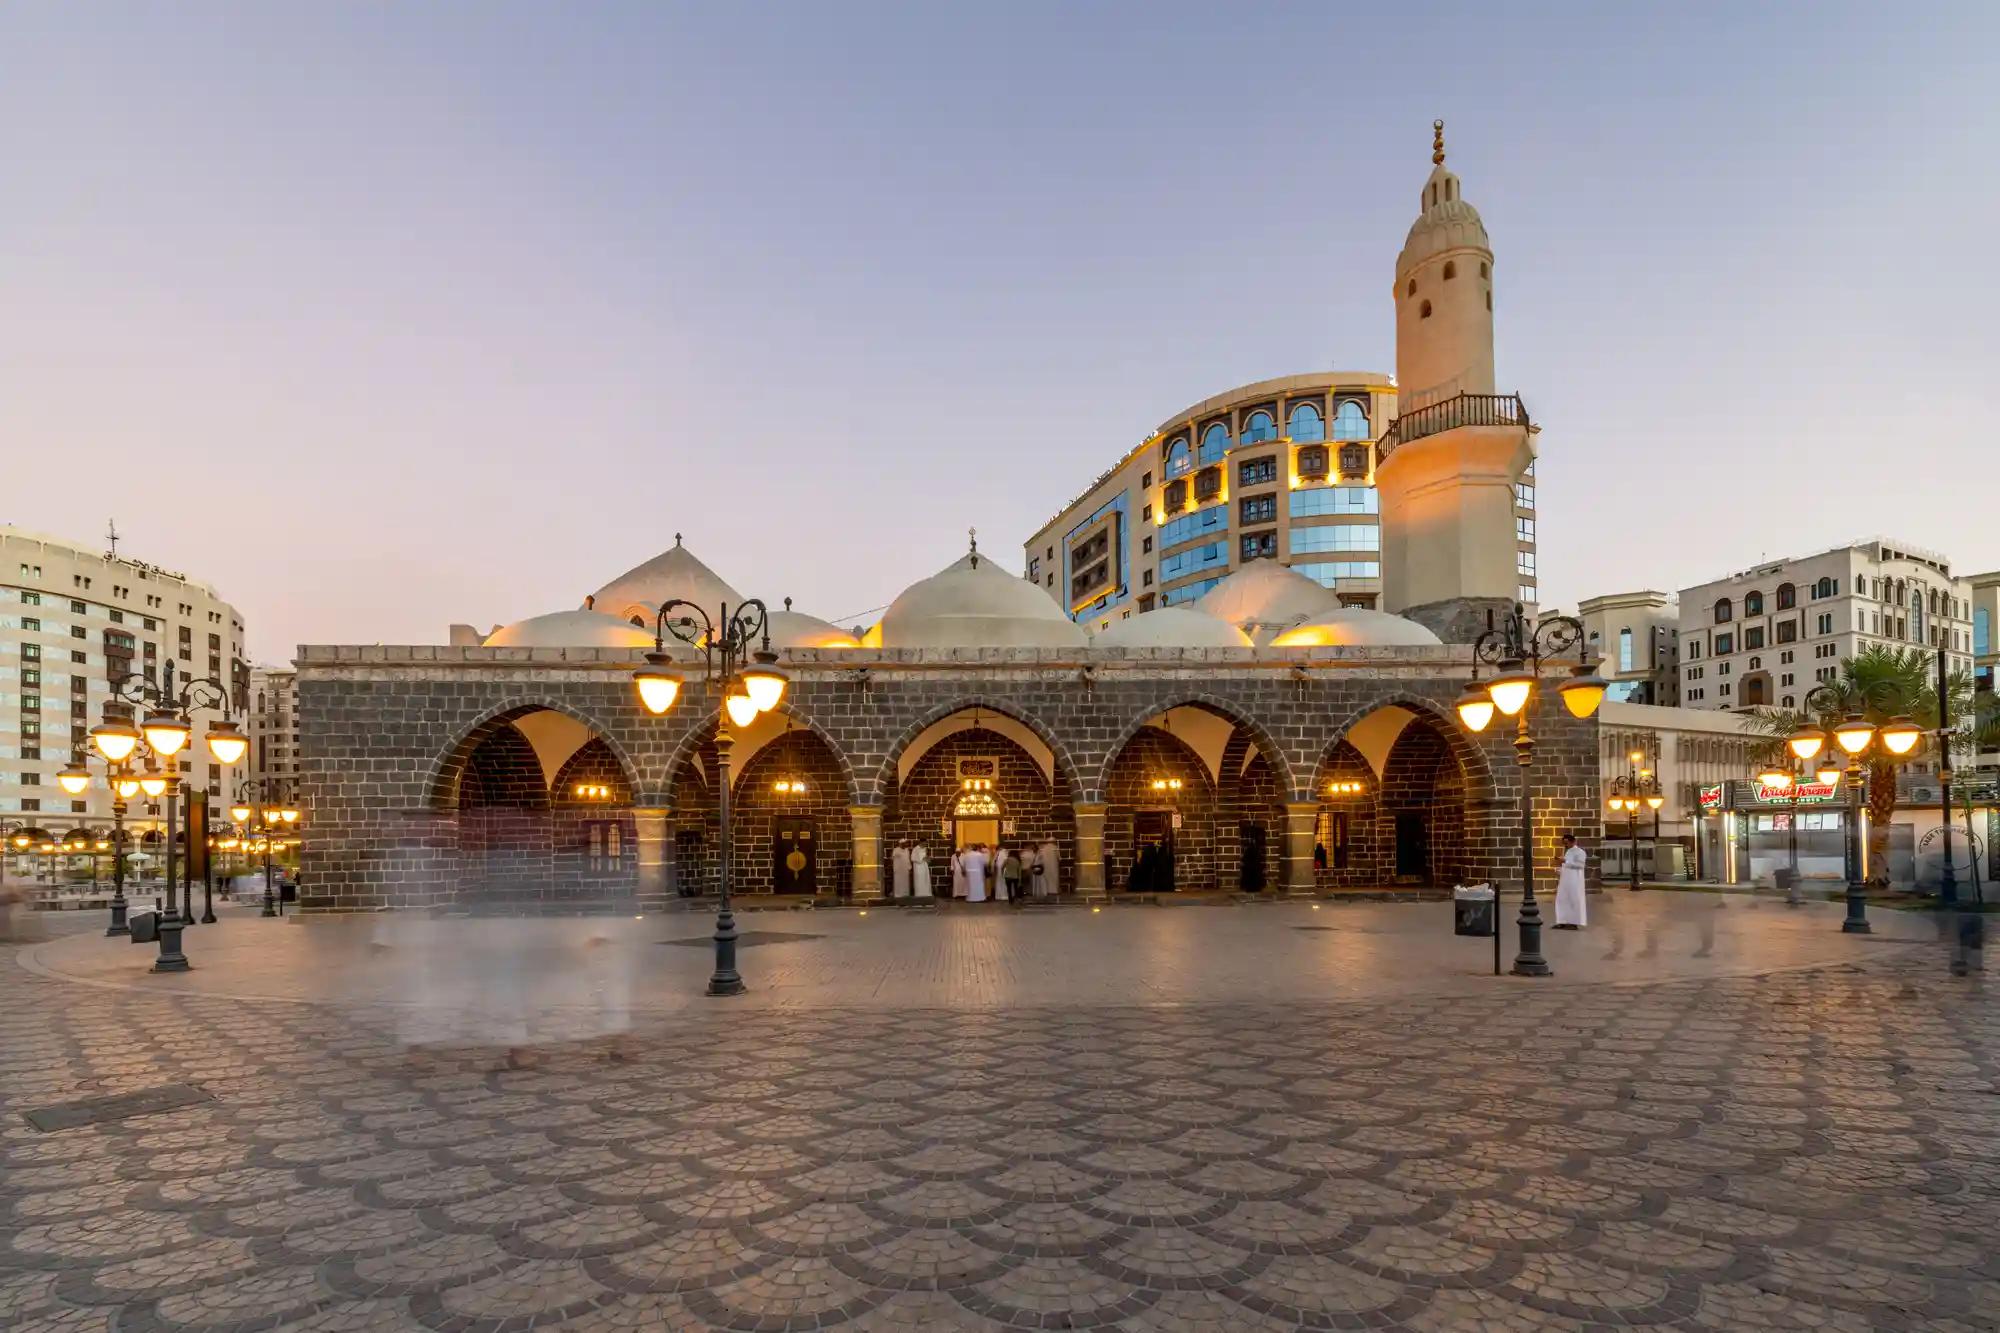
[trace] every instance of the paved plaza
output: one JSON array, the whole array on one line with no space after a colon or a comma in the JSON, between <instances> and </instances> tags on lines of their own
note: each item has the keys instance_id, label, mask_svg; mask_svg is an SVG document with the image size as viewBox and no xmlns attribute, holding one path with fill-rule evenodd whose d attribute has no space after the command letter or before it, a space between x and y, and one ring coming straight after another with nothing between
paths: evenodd
<instances>
[{"instance_id":1,"label":"paved plaza","mask_svg":"<svg viewBox=\"0 0 2000 1333\"><path fill-rule=\"evenodd\" d=\"M150 977L146 949L75 930L0 959L0 1327L32 1330L893 1329L1991 1329L2000 1313L2000 1012L1979 978L1951 978L1925 918L1879 912L1877 937L1842 937L1835 907L1603 894L1590 932L1550 934L1554 983L1483 977L1488 941L1450 937L1448 908L1389 904L988 912L754 914L742 1001L701 1001L703 915L659 914L576 948L619 960L590 974L629 981L629 1036L535 1041L515 1060L494 1046L408 1044L417 944L377 920L279 924L241 913L189 935L192 974ZM551 957L472 922L460 943L480 959Z\"/></svg>"}]
</instances>

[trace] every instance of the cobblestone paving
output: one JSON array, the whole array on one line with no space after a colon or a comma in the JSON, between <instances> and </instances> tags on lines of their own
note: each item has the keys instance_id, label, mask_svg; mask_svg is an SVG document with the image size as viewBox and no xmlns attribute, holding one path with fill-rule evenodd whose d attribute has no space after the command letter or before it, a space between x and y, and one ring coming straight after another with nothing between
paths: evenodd
<instances>
[{"instance_id":1,"label":"cobblestone paving","mask_svg":"<svg viewBox=\"0 0 2000 1333\"><path fill-rule=\"evenodd\" d=\"M1580 1330L1641 1326L1726 1330L1993 1329L2000 1311L2000 1005L1925 957L1898 950L1864 966L1612 988L1496 983L1489 994L1351 1005L1227 1005L964 1012L730 1011L650 1023L616 1057L602 1041L546 1048L524 1069L492 1051L403 1050L385 1010L264 1003L75 985L0 964L0 1326L19 1331L302 1328L327 1332L685 1329ZM213 1099L164 1113L43 1134L23 1111L167 1083L193 1083Z\"/></svg>"}]
</instances>

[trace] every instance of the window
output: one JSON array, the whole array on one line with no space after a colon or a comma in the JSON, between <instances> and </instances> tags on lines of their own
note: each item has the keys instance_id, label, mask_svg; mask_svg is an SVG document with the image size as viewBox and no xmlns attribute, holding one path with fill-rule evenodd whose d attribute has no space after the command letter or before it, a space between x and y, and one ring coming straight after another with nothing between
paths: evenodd
<instances>
[{"instance_id":1,"label":"window","mask_svg":"<svg viewBox=\"0 0 2000 1333\"><path fill-rule=\"evenodd\" d=\"M41 645L30 643L23 643L21 647L21 656L26 660L35 660L41 657Z\"/></svg>"},{"instance_id":2,"label":"window","mask_svg":"<svg viewBox=\"0 0 2000 1333\"><path fill-rule=\"evenodd\" d=\"M1759 591L1753 591L1745 595L1743 608L1745 616L1755 616L1763 614L1764 604L1763 594Z\"/></svg>"},{"instance_id":3,"label":"window","mask_svg":"<svg viewBox=\"0 0 2000 1333\"><path fill-rule=\"evenodd\" d=\"M1323 552L1376 551L1380 550L1380 528L1372 524L1348 524L1293 528L1289 544L1294 555Z\"/></svg>"},{"instance_id":4,"label":"window","mask_svg":"<svg viewBox=\"0 0 2000 1333\"><path fill-rule=\"evenodd\" d=\"M1818 616L1816 624L1816 634L1825 635L1833 633L1833 618L1831 613L1823 613Z\"/></svg>"},{"instance_id":5,"label":"window","mask_svg":"<svg viewBox=\"0 0 2000 1333\"><path fill-rule=\"evenodd\" d=\"M1993 651L1991 616L1989 609L1985 607L1976 607L1973 613L1973 652L1977 655L1985 655Z\"/></svg>"},{"instance_id":6,"label":"window","mask_svg":"<svg viewBox=\"0 0 2000 1333\"><path fill-rule=\"evenodd\" d=\"M1339 465L1343 480L1365 480L1369 474L1368 457L1369 451L1365 444L1345 444L1339 449Z\"/></svg>"},{"instance_id":7,"label":"window","mask_svg":"<svg viewBox=\"0 0 2000 1333\"><path fill-rule=\"evenodd\" d=\"M1531 484L1523 482L1515 485L1515 495L1517 507L1531 510L1535 508L1535 487Z\"/></svg>"},{"instance_id":8,"label":"window","mask_svg":"<svg viewBox=\"0 0 2000 1333\"><path fill-rule=\"evenodd\" d=\"M1455 262L1448 260L1444 266L1442 276L1444 280L1452 280L1455 276Z\"/></svg>"},{"instance_id":9,"label":"window","mask_svg":"<svg viewBox=\"0 0 2000 1333\"><path fill-rule=\"evenodd\" d=\"M70 637L77 639L87 639L88 635L87 630L81 625L75 625L70 628Z\"/></svg>"},{"instance_id":10,"label":"window","mask_svg":"<svg viewBox=\"0 0 2000 1333\"><path fill-rule=\"evenodd\" d=\"M1378 493L1373 487L1340 486L1297 491L1291 496L1290 511L1293 518L1338 514L1376 514L1378 510Z\"/></svg>"},{"instance_id":11,"label":"window","mask_svg":"<svg viewBox=\"0 0 2000 1333\"><path fill-rule=\"evenodd\" d=\"M1775 628L1775 641L1779 643L1786 643L1795 642L1797 637L1797 622L1793 620L1785 620L1777 624Z\"/></svg>"},{"instance_id":12,"label":"window","mask_svg":"<svg viewBox=\"0 0 2000 1333\"><path fill-rule=\"evenodd\" d=\"M1748 626L1744 632L1744 646L1746 650L1753 649L1761 649L1765 643L1765 631L1763 626Z\"/></svg>"},{"instance_id":13,"label":"window","mask_svg":"<svg viewBox=\"0 0 2000 1333\"><path fill-rule=\"evenodd\" d=\"M1273 456L1249 460L1239 463L1239 485L1246 486L1271 483L1276 481L1276 460Z\"/></svg>"},{"instance_id":14,"label":"window","mask_svg":"<svg viewBox=\"0 0 2000 1333\"><path fill-rule=\"evenodd\" d=\"M1406 288L1406 296L1414 296L1417 289L1417 283L1413 276L1408 282ZM23 574L26 574L27 567L23 565Z\"/></svg>"},{"instance_id":15,"label":"window","mask_svg":"<svg viewBox=\"0 0 2000 1333\"><path fill-rule=\"evenodd\" d=\"M1142 539L1142 554L1151 553L1154 546L1154 538L1149 535Z\"/></svg>"},{"instance_id":16,"label":"window","mask_svg":"<svg viewBox=\"0 0 2000 1333\"><path fill-rule=\"evenodd\" d=\"M1274 418L1269 411L1257 409L1246 419L1239 443L1246 445L1276 440L1278 434ZM1204 436L1204 445L1206 448L1208 437Z\"/></svg>"},{"instance_id":17,"label":"window","mask_svg":"<svg viewBox=\"0 0 2000 1333\"><path fill-rule=\"evenodd\" d=\"M72 613L81 615L87 614L88 608L87 603L80 600L76 600L72 599L70 605Z\"/></svg>"},{"instance_id":18,"label":"window","mask_svg":"<svg viewBox=\"0 0 2000 1333\"><path fill-rule=\"evenodd\" d=\"M21 671L21 684L25 687L39 687L41 683L40 671L36 669L23 667Z\"/></svg>"},{"instance_id":19,"label":"window","mask_svg":"<svg viewBox=\"0 0 2000 1333\"><path fill-rule=\"evenodd\" d=\"M1295 563L1291 567L1298 572L1316 580L1326 587L1335 588L1343 579L1378 579L1380 575L1380 562L1372 560Z\"/></svg>"},{"instance_id":20,"label":"window","mask_svg":"<svg viewBox=\"0 0 2000 1333\"><path fill-rule=\"evenodd\" d=\"M1484 279L1489 277L1489 264L1483 260L1479 267L1480 278Z\"/></svg>"},{"instance_id":21,"label":"window","mask_svg":"<svg viewBox=\"0 0 2000 1333\"><path fill-rule=\"evenodd\" d=\"M1630 627L1622 627L1619 633L1618 660L1618 669L1621 673L1634 671L1634 633Z\"/></svg>"},{"instance_id":22,"label":"window","mask_svg":"<svg viewBox=\"0 0 2000 1333\"><path fill-rule=\"evenodd\" d=\"M1155 575L1153 570L1147 568L1142 575L1142 586L1149 587L1154 584Z\"/></svg>"},{"instance_id":23,"label":"window","mask_svg":"<svg viewBox=\"0 0 2000 1333\"><path fill-rule=\"evenodd\" d=\"M1148 503L1142 506L1142 521L1150 522L1153 516L1152 505Z\"/></svg>"},{"instance_id":24,"label":"window","mask_svg":"<svg viewBox=\"0 0 2000 1333\"><path fill-rule=\"evenodd\" d=\"M1535 553L1530 551L1517 551L1517 574L1528 577L1533 577L1536 572L1535 564L1536 560Z\"/></svg>"},{"instance_id":25,"label":"window","mask_svg":"<svg viewBox=\"0 0 2000 1333\"><path fill-rule=\"evenodd\" d=\"M1164 525L1160 532L1161 547L1171 547L1209 532L1228 529L1227 506L1218 504L1203 508L1175 519Z\"/></svg>"},{"instance_id":26,"label":"window","mask_svg":"<svg viewBox=\"0 0 2000 1333\"><path fill-rule=\"evenodd\" d=\"M1218 496L1222 489L1222 469L1218 466L1205 466L1195 475L1195 495L1198 502L1205 502Z\"/></svg>"},{"instance_id":27,"label":"window","mask_svg":"<svg viewBox=\"0 0 2000 1333\"><path fill-rule=\"evenodd\" d=\"M1835 595L1837 590L1837 582L1829 577L1823 577L1815 583L1813 595L1815 599L1830 597Z\"/></svg>"},{"instance_id":28,"label":"window","mask_svg":"<svg viewBox=\"0 0 2000 1333\"><path fill-rule=\"evenodd\" d=\"M1354 399L1345 399L1336 408L1334 423L1334 440L1339 441L1362 441L1371 438L1367 414L1362 404Z\"/></svg>"},{"instance_id":29,"label":"window","mask_svg":"<svg viewBox=\"0 0 2000 1333\"><path fill-rule=\"evenodd\" d=\"M1276 495L1243 498L1239 503L1239 521L1244 524L1271 522L1276 520Z\"/></svg>"},{"instance_id":30,"label":"window","mask_svg":"<svg viewBox=\"0 0 2000 1333\"><path fill-rule=\"evenodd\" d=\"M1229 448L1230 438L1227 429L1220 421L1209 425L1201 435L1198 461L1202 464L1219 463Z\"/></svg>"},{"instance_id":31,"label":"window","mask_svg":"<svg viewBox=\"0 0 2000 1333\"><path fill-rule=\"evenodd\" d=\"M1535 520L1524 516L1516 516L1517 540L1531 542L1535 541Z\"/></svg>"},{"instance_id":32,"label":"window","mask_svg":"<svg viewBox=\"0 0 2000 1333\"><path fill-rule=\"evenodd\" d=\"M1432 312L1431 302L1426 300L1421 303L1420 310L1420 318L1427 319L1431 316Z\"/></svg>"},{"instance_id":33,"label":"window","mask_svg":"<svg viewBox=\"0 0 2000 1333\"><path fill-rule=\"evenodd\" d=\"M1288 430L1291 439L1297 443L1318 442L1325 440L1324 422L1318 407L1311 403L1299 403L1293 407L1290 414Z\"/></svg>"},{"instance_id":34,"label":"window","mask_svg":"<svg viewBox=\"0 0 2000 1333\"><path fill-rule=\"evenodd\" d=\"M1714 646L1715 655L1726 655L1734 652L1734 636L1729 632L1715 635Z\"/></svg>"},{"instance_id":35,"label":"window","mask_svg":"<svg viewBox=\"0 0 2000 1333\"><path fill-rule=\"evenodd\" d=\"M1730 622L1733 618L1733 604L1728 598L1722 598L1715 603L1713 611L1713 623L1720 624Z\"/></svg>"},{"instance_id":36,"label":"window","mask_svg":"<svg viewBox=\"0 0 2000 1333\"><path fill-rule=\"evenodd\" d=\"M1192 469L1193 460L1187 439L1183 436L1175 439L1168 445L1164 463L1164 477L1170 481L1185 474ZM152 628L149 621L147 628Z\"/></svg>"},{"instance_id":37,"label":"window","mask_svg":"<svg viewBox=\"0 0 2000 1333\"><path fill-rule=\"evenodd\" d=\"M1796 586L1788 582L1779 585L1776 591L1776 605L1779 610L1792 609L1796 604Z\"/></svg>"},{"instance_id":38,"label":"window","mask_svg":"<svg viewBox=\"0 0 2000 1333\"><path fill-rule=\"evenodd\" d=\"M73 651L71 653L71 660L73 664L87 664L88 660L88 654L82 651Z\"/></svg>"},{"instance_id":39,"label":"window","mask_svg":"<svg viewBox=\"0 0 2000 1333\"><path fill-rule=\"evenodd\" d=\"M1528 584L1517 584L1517 601L1524 603L1534 603L1537 599L1535 586Z\"/></svg>"},{"instance_id":40,"label":"window","mask_svg":"<svg viewBox=\"0 0 2000 1333\"><path fill-rule=\"evenodd\" d=\"M1142 489L1150 489L1153 484L1153 473L1149 471L1143 474L1141 485Z\"/></svg>"},{"instance_id":41,"label":"window","mask_svg":"<svg viewBox=\"0 0 2000 1333\"><path fill-rule=\"evenodd\" d=\"M1258 534L1247 534L1240 538L1240 557L1245 562L1262 558L1275 558L1277 554L1277 537L1275 531Z\"/></svg>"},{"instance_id":42,"label":"window","mask_svg":"<svg viewBox=\"0 0 2000 1333\"><path fill-rule=\"evenodd\" d=\"M1794 660L1794 652L1791 650L1785 650L1780 653L1780 660L1781 664L1791 664Z\"/></svg>"},{"instance_id":43,"label":"window","mask_svg":"<svg viewBox=\"0 0 2000 1333\"><path fill-rule=\"evenodd\" d=\"M1163 494L1163 504L1165 512L1170 514L1177 513L1187 505L1189 485L1188 479L1183 478L1169 482L1165 487Z\"/></svg>"},{"instance_id":44,"label":"window","mask_svg":"<svg viewBox=\"0 0 2000 1333\"><path fill-rule=\"evenodd\" d=\"M1330 463L1329 452L1324 446L1314 445L1301 448L1297 451L1297 465L1299 477L1306 479L1323 479L1328 475Z\"/></svg>"},{"instance_id":45,"label":"window","mask_svg":"<svg viewBox=\"0 0 2000 1333\"><path fill-rule=\"evenodd\" d=\"M1186 585L1182 587L1168 590L1161 596L1161 605L1172 605L1190 602L1197 600L1215 587L1223 580L1219 577L1214 577Z\"/></svg>"},{"instance_id":46,"label":"window","mask_svg":"<svg viewBox=\"0 0 2000 1333\"><path fill-rule=\"evenodd\" d=\"M23 616L21 626L24 631L39 632L42 627L39 618Z\"/></svg>"}]
</instances>

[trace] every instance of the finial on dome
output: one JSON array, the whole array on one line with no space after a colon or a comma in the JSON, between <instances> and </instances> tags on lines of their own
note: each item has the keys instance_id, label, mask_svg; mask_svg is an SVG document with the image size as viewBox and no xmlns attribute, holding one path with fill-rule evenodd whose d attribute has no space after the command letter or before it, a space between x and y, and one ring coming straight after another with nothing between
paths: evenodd
<instances>
[{"instance_id":1,"label":"finial on dome","mask_svg":"<svg viewBox=\"0 0 2000 1333\"><path fill-rule=\"evenodd\" d=\"M968 527L968 534L970 545L970 565L975 569L978 565L978 555L976 535L976 527Z\"/></svg>"},{"instance_id":2,"label":"finial on dome","mask_svg":"<svg viewBox=\"0 0 2000 1333\"><path fill-rule=\"evenodd\" d=\"M1444 121L1437 118L1434 122L1433 161L1434 165L1442 165L1445 160L1444 137Z\"/></svg>"},{"instance_id":3,"label":"finial on dome","mask_svg":"<svg viewBox=\"0 0 2000 1333\"><path fill-rule=\"evenodd\" d=\"M675 532L675 545L678 549L682 544L683 539L681 532Z\"/></svg>"},{"instance_id":4,"label":"finial on dome","mask_svg":"<svg viewBox=\"0 0 2000 1333\"><path fill-rule=\"evenodd\" d=\"M793 599L788 596L783 599L784 608L788 613L791 611Z\"/></svg>"}]
</instances>

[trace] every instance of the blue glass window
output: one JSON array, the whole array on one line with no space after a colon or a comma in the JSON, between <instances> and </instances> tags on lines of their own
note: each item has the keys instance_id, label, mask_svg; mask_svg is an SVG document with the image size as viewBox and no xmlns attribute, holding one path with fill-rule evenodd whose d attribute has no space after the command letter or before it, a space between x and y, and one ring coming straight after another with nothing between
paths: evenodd
<instances>
[{"instance_id":1,"label":"blue glass window","mask_svg":"<svg viewBox=\"0 0 2000 1333\"><path fill-rule=\"evenodd\" d=\"M1242 443L1246 445L1277 439L1277 430L1273 416L1269 412L1259 409L1251 414L1245 423L1241 439Z\"/></svg>"},{"instance_id":2,"label":"blue glass window","mask_svg":"<svg viewBox=\"0 0 2000 1333\"><path fill-rule=\"evenodd\" d=\"M1974 653L1980 655L1984 655L1992 651L1991 615L1987 608L1979 607L1974 611Z\"/></svg>"},{"instance_id":3,"label":"blue glass window","mask_svg":"<svg viewBox=\"0 0 2000 1333\"><path fill-rule=\"evenodd\" d=\"M1179 588L1167 590L1162 596L1162 605L1172 605L1195 601L1217 586L1223 580L1219 577L1204 580Z\"/></svg>"},{"instance_id":4,"label":"blue glass window","mask_svg":"<svg viewBox=\"0 0 2000 1333\"><path fill-rule=\"evenodd\" d=\"M1209 533L1226 531L1228 527L1228 509L1226 504L1215 504L1171 520L1160 529L1159 544L1163 549Z\"/></svg>"},{"instance_id":5,"label":"blue glass window","mask_svg":"<svg viewBox=\"0 0 2000 1333\"><path fill-rule=\"evenodd\" d=\"M1204 465L1221 461L1230 445L1230 438L1227 429L1220 423L1213 423L1202 433L1199 452L1199 462Z\"/></svg>"},{"instance_id":6,"label":"blue glass window","mask_svg":"<svg viewBox=\"0 0 2000 1333\"><path fill-rule=\"evenodd\" d=\"M1373 524L1345 524L1292 529L1290 550L1295 554L1359 551L1374 552L1380 550L1380 528Z\"/></svg>"},{"instance_id":7,"label":"blue glass window","mask_svg":"<svg viewBox=\"0 0 2000 1333\"><path fill-rule=\"evenodd\" d=\"M1160 575L1162 581L1167 581L1216 566L1227 564L1227 541L1215 541L1167 556L1162 560Z\"/></svg>"},{"instance_id":8,"label":"blue glass window","mask_svg":"<svg viewBox=\"0 0 2000 1333\"><path fill-rule=\"evenodd\" d=\"M1172 480L1189 472L1193 465L1188 441L1184 437L1174 439L1168 447L1164 467L1164 475L1167 480Z\"/></svg>"},{"instance_id":9,"label":"blue glass window","mask_svg":"<svg viewBox=\"0 0 2000 1333\"><path fill-rule=\"evenodd\" d=\"M1380 565L1378 561L1340 561L1331 562L1294 564L1292 568L1330 588L1336 588L1341 579L1374 579L1380 577Z\"/></svg>"},{"instance_id":10,"label":"blue glass window","mask_svg":"<svg viewBox=\"0 0 2000 1333\"><path fill-rule=\"evenodd\" d=\"M1289 437L1296 443L1308 443L1323 442L1325 438L1323 418L1317 407L1310 403L1300 403L1293 408L1289 420Z\"/></svg>"},{"instance_id":11,"label":"blue glass window","mask_svg":"<svg viewBox=\"0 0 2000 1333\"><path fill-rule=\"evenodd\" d=\"M1299 489L1291 493L1290 512L1293 517L1304 517L1339 514L1377 514L1379 506L1377 492L1373 487L1341 486L1337 487Z\"/></svg>"},{"instance_id":12,"label":"blue glass window","mask_svg":"<svg viewBox=\"0 0 2000 1333\"><path fill-rule=\"evenodd\" d=\"M1359 441L1371 438L1366 413L1359 403L1353 400L1342 401L1337 409L1334 422L1334 440L1339 441Z\"/></svg>"}]
</instances>

